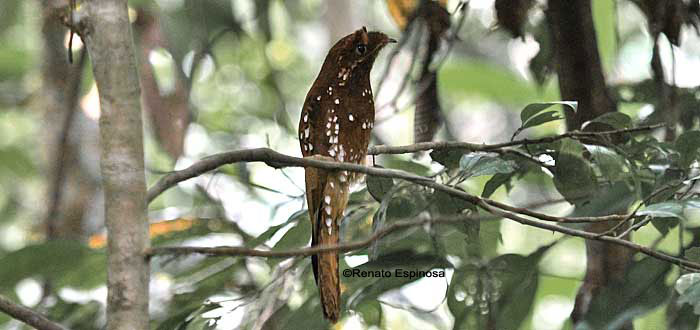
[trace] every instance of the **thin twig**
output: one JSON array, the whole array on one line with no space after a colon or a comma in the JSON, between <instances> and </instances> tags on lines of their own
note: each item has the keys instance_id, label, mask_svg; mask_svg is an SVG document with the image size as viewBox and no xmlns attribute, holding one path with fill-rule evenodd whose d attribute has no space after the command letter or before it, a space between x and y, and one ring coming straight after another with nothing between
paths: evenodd
<instances>
[{"instance_id":1,"label":"thin twig","mask_svg":"<svg viewBox=\"0 0 700 330\"><path fill-rule=\"evenodd\" d=\"M410 145L398 146L372 146L368 148L368 155L387 154L399 154L412 153L422 151L433 150L462 149L470 151L492 151L509 147L534 144L551 143L566 138L575 138L628 133L652 130L658 128L665 127L665 124L654 124L656 125L642 126L633 128L596 132L587 132L573 131L557 135L547 137L532 139L523 139L495 144L480 144L464 142L423 142Z\"/></svg>"},{"instance_id":2,"label":"thin twig","mask_svg":"<svg viewBox=\"0 0 700 330\"><path fill-rule=\"evenodd\" d=\"M80 91L80 87L82 80L82 73L87 57L87 53L84 47L80 52L79 61L76 67L72 68L69 87L66 91L67 102L63 121L58 132L57 137L58 142L53 151L52 159L51 163L54 167L50 184L49 193L49 202L44 222L48 239L55 238L57 231L57 222L60 205L62 201L62 195L65 177L66 157L70 145L69 137L77 108Z\"/></svg>"},{"instance_id":3,"label":"thin twig","mask_svg":"<svg viewBox=\"0 0 700 330\"><path fill-rule=\"evenodd\" d=\"M594 233L560 226L528 219L519 216L513 213L503 211L484 202L477 204L489 212L513 220L522 224L547 230L558 232L572 236L581 237L590 240L594 240L603 241L626 247L649 256L700 272L700 263L693 262L685 259L676 257L660 252L651 249L645 246L640 245L627 240L609 236L599 236Z\"/></svg>"},{"instance_id":4,"label":"thin twig","mask_svg":"<svg viewBox=\"0 0 700 330\"><path fill-rule=\"evenodd\" d=\"M366 239L359 241L343 244L329 246L322 245L294 250L274 251L254 249L242 247L223 246L217 247L190 247L180 246L158 247L151 248L144 253L148 257L160 255L174 255L203 254L213 256L244 256L274 258L285 258L299 256L308 256L325 252L347 252L361 249L367 246L391 233L401 229L428 224L451 224L474 220L473 216L462 216L453 218L431 219L427 218L410 221L397 221L375 232Z\"/></svg>"},{"instance_id":5,"label":"thin twig","mask_svg":"<svg viewBox=\"0 0 700 330\"><path fill-rule=\"evenodd\" d=\"M11 317L39 330L69 330L58 323L50 320L41 314L26 307L15 303L0 294L0 310Z\"/></svg>"}]
</instances>

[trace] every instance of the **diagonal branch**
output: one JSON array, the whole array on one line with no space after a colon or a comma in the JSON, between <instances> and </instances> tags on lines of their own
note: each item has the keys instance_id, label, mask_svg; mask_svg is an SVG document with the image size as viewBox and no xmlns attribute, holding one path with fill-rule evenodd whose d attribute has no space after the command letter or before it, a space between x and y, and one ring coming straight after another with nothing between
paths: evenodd
<instances>
[{"instance_id":1,"label":"diagonal branch","mask_svg":"<svg viewBox=\"0 0 700 330\"><path fill-rule=\"evenodd\" d=\"M310 158L298 158L282 154L268 148L259 148L227 152L207 157L185 169L173 172L163 177L148 191L147 197L148 203L156 197L179 182L190 179L217 168L223 165L238 162L264 162L273 167L312 167L330 170L340 170L351 171L371 175L405 180L422 186L440 191L475 204L483 201L505 210L516 212L542 220L563 223L580 223L618 221L625 219L627 215L613 215L593 217L557 217L522 208L518 208L492 200L479 197L441 183L436 182L430 178L413 174L400 170L369 167L357 164L318 160Z\"/></svg>"},{"instance_id":2,"label":"diagonal branch","mask_svg":"<svg viewBox=\"0 0 700 330\"><path fill-rule=\"evenodd\" d=\"M413 182L428 181L432 181L432 179L420 176L399 170L374 168L352 163L343 163L305 158L294 157L279 153L269 148L239 150L217 154L205 158L185 169L178 171L171 172L163 177L152 187L148 190L147 199L149 203L163 192L178 183L200 175L224 165L239 162L264 162L270 166L276 168L287 167L313 167L330 170L340 170L351 171L370 175L408 180Z\"/></svg>"},{"instance_id":3,"label":"diagonal branch","mask_svg":"<svg viewBox=\"0 0 700 330\"><path fill-rule=\"evenodd\" d=\"M412 153L421 151L434 150L460 149L474 152L479 151L487 152L511 147L555 142L562 139L567 138L597 137L625 133L631 133L654 130L658 128L665 127L665 124L657 124L655 125L643 126L632 128L614 130L597 132L588 132L572 131L557 135L547 137L532 139L522 139L496 144L480 144L464 142L425 142L402 146L372 146L368 148L368 155L389 154L397 154Z\"/></svg>"},{"instance_id":4,"label":"diagonal branch","mask_svg":"<svg viewBox=\"0 0 700 330\"><path fill-rule=\"evenodd\" d=\"M15 303L0 294L0 312L7 314L11 317L39 330L68 330L61 325L50 320L41 314L26 307Z\"/></svg>"},{"instance_id":5,"label":"diagonal branch","mask_svg":"<svg viewBox=\"0 0 700 330\"><path fill-rule=\"evenodd\" d=\"M171 172L163 177L152 187L148 190L147 201L149 203L166 190L178 183L195 177L224 165L240 162L264 162L273 167L313 167L325 169L350 171L384 177L396 178L416 182L433 181L431 179L399 170L374 168L350 163L329 162L307 158L303 159L282 154L268 148L251 149L226 152L209 156L183 170ZM599 132L581 132L575 131L553 136L535 139L524 139L496 144L478 144L463 142L426 142L403 146L373 146L368 149L368 155L389 154L400 154L431 150L437 150L456 149L472 151L485 151L504 150L509 151L508 147L524 145L554 142L566 138L590 137L652 130L664 126L660 124L633 128Z\"/></svg>"},{"instance_id":6,"label":"diagonal branch","mask_svg":"<svg viewBox=\"0 0 700 330\"><path fill-rule=\"evenodd\" d=\"M396 231L417 226L439 224L455 224L470 221L480 221L482 217L472 216L458 216L433 219L426 218L409 221L398 221L375 232L366 239L344 244L328 246L318 246L293 250L274 251L232 246L208 247L198 247L176 246L157 247L147 250L145 254L147 258L160 255L177 255L200 254L212 256L241 256L275 258L285 258L299 256L307 256L325 252L346 252L355 251L366 247L378 240ZM591 240L603 241L622 246L658 259L695 271L700 271L700 264L681 258L675 257L623 239L609 236L599 236L594 233L560 226L528 219L514 213L502 210L483 200L476 204L488 212L526 225L538 228Z\"/></svg>"},{"instance_id":7,"label":"diagonal branch","mask_svg":"<svg viewBox=\"0 0 700 330\"><path fill-rule=\"evenodd\" d=\"M477 221L481 219L473 216L458 216L434 219L426 218L410 221L397 221L381 229L376 231L366 239L349 243L330 246L318 246L293 250L275 251L263 250L241 247L224 246L216 247L192 247L178 246L156 247L147 250L146 255L148 258L159 255L174 255L203 254L213 256L246 256L276 258L283 258L299 256L308 256L324 252L338 251L339 252L348 252L358 250L366 247L378 240L396 231L411 227L429 224L454 224L469 221Z\"/></svg>"}]
</instances>

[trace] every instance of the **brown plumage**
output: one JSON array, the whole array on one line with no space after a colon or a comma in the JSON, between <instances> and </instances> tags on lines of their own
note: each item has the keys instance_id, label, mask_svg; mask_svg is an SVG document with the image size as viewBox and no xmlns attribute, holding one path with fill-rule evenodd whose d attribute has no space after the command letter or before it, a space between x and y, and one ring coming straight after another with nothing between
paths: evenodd
<instances>
[{"instance_id":1,"label":"brown plumage","mask_svg":"<svg viewBox=\"0 0 700 330\"><path fill-rule=\"evenodd\" d=\"M299 127L299 139L303 157L313 156L332 159L341 162L362 163L366 155L371 130L374 125L374 102L370 82L370 71L379 51L388 43L396 41L379 32L368 32L364 27L338 41L329 51L319 74L307 95L302 109ZM312 246L321 245L336 245L339 241L339 227L347 204L350 184L357 177L352 173L341 171L328 171L311 168L307 168L305 173L307 198L310 219L312 224ZM335 324L340 314L340 284L338 270L338 253L330 252L312 256L312 264L315 278L319 289L324 316Z\"/></svg>"}]
</instances>

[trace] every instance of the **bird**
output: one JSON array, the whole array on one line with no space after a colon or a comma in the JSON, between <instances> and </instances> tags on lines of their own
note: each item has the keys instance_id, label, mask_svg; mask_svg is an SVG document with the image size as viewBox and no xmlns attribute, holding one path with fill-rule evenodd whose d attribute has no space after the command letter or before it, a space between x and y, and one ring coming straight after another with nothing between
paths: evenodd
<instances>
[{"instance_id":1,"label":"bird","mask_svg":"<svg viewBox=\"0 0 700 330\"><path fill-rule=\"evenodd\" d=\"M301 152L304 157L308 158L360 164L364 163L375 118L374 100L370 80L370 72L380 50L388 44L397 42L383 33L375 31L369 32L363 27L337 41L330 49L315 80L307 94L302 108L298 129ZM324 170L309 167L305 169L306 198L312 230L310 246L336 246L340 239L339 230L348 200L350 184L362 179L360 175L346 171ZM338 321L340 314L340 285L338 252L325 252L311 256L314 277L319 290L321 305L324 317L333 323Z\"/></svg>"}]
</instances>

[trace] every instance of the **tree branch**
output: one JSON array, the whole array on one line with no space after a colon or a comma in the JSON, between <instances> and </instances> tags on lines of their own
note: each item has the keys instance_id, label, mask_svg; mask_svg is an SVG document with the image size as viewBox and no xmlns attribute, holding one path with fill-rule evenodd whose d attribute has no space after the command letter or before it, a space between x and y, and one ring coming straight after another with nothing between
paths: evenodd
<instances>
[{"instance_id":1,"label":"tree branch","mask_svg":"<svg viewBox=\"0 0 700 330\"><path fill-rule=\"evenodd\" d=\"M147 258L160 255L176 255L203 254L211 256L241 256L275 258L285 258L299 256L307 256L325 252L346 252L355 251L366 247L378 240L396 231L412 227L430 224L454 224L469 221L478 221L482 219L474 216L458 216L456 217L431 219L427 218L409 221L397 221L375 232L366 239L344 244L329 246L318 246L293 250L275 251L241 247L222 246L218 247L195 247L175 246L157 247L147 250L146 254ZM609 236L599 236L593 233L528 219L522 217L516 214L502 210L483 200L476 204L488 212L529 226L561 233L571 236L581 237L585 239L603 241L625 247L661 260L669 262L694 271L700 271L700 264L684 259L672 256L626 240Z\"/></svg>"},{"instance_id":2,"label":"tree branch","mask_svg":"<svg viewBox=\"0 0 700 330\"><path fill-rule=\"evenodd\" d=\"M640 252L652 257L696 271L700 271L700 263L693 262L682 258L678 258L629 241L620 238L609 236L599 236L595 233L560 226L536 221L524 218L510 212L503 211L485 202L481 202L477 205L490 213L507 218L525 225L558 232L572 236L582 237L588 240L592 240L603 241L626 247L635 251Z\"/></svg>"},{"instance_id":3,"label":"tree branch","mask_svg":"<svg viewBox=\"0 0 700 330\"><path fill-rule=\"evenodd\" d=\"M330 246L318 246L293 250L276 251L262 250L249 248L225 246L215 247L190 247L178 246L156 247L147 250L146 255L148 258L159 255L172 255L203 254L213 256L245 256L275 258L283 258L299 256L308 256L324 252L332 252L330 251L345 252L354 251L368 246L374 242L398 230L421 225L432 224L451 224L460 223L466 221L478 221L479 219L473 216L460 216L459 217L432 219L427 218L410 221L397 221L381 229L376 231L370 236L363 240L349 243Z\"/></svg>"},{"instance_id":4,"label":"tree branch","mask_svg":"<svg viewBox=\"0 0 700 330\"><path fill-rule=\"evenodd\" d=\"M330 170L343 170L356 172L370 175L402 179L414 182L427 181L432 181L432 179L416 175L400 170L375 168L352 163L344 163L318 160L310 158L298 158L279 153L269 148L258 148L254 149L240 150L222 153L206 157L198 162L183 170L171 172L163 177L152 187L148 190L147 199L149 203L163 192L176 184L215 169L223 165L240 162L264 162L270 166L275 168L288 167L313 167Z\"/></svg>"},{"instance_id":5,"label":"tree branch","mask_svg":"<svg viewBox=\"0 0 700 330\"><path fill-rule=\"evenodd\" d=\"M108 291L107 302L107 330L149 329L148 305L149 297L149 264L140 256L150 245L146 212L146 192L139 80L126 0L102 0L86 2L88 33L82 35L90 56L93 73L99 94L100 104L100 142L101 146L100 163L105 202L105 221L108 233L107 262L108 271L107 282Z\"/></svg>"},{"instance_id":6,"label":"tree branch","mask_svg":"<svg viewBox=\"0 0 700 330\"><path fill-rule=\"evenodd\" d=\"M39 330L68 330L68 329L57 323L50 320L41 314L26 307L15 303L0 294L0 311L10 316L11 317Z\"/></svg>"},{"instance_id":7,"label":"tree branch","mask_svg":"<svg viewBox=\"0 0 700 330\"><path fill-rule=\"evenodd\" d=\"M437 183L433 179L413 174L400 170L369 167L357 164L318 160L310 158L298 158L282 154L268 148L240 150L213 155L205 158L185 169L173 172L164 176L148 191L147 197L148 203L156 197L179 182L195 177L224 165L237 162L264 162L273 167L312 167L330 170L346 170L371 175L405 180L423 186L444 192L455 197L477 204L482 201L506 210L516 212L542 220L563 223L581 223L619 221L625 219L627 215L613 215L593 217L557 217L521 208L518 208L492 200L479 197L441 183Z\"/></svg>"},{"instance_id":8,"label":"tree branch","mask_svg":"<svg viewBox=\"0 0 700 330\"><path fill-rule=\"evenodd\" d=\"M370 146L368 149L368 155L389 154L400 154L431 150L461 149L475 152L480 151L487 152L510 147L546 143L551 143L566 138L572 138L595 137L625 133L632 133L644 131L648 131L666 126L663 124L655 124L657 125L642 126L633 128L596 132L588 132L572 131L557 135L547 137L532 139L522 139L496 144L479 144L463 142L425 142L402 146Z\"/></svg>"}]
</instances>

